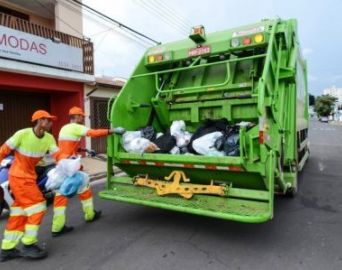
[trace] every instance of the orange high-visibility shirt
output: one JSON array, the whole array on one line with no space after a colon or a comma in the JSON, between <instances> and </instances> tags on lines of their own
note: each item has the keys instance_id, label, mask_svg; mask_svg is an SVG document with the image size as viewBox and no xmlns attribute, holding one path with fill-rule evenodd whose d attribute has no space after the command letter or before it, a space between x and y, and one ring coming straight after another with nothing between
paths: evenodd
<instances>
[{"instance_id":1,"label":"orange high-visibility shirt","mask_svg":"<svg viewBox=\"0 0 342 270\"><path fill-rule=\"evenodd\" d=\"M27 128L18 131L1 146L0 151L0 161L14 150L15 159L9 171L9 175L21 178L31 179L35 180L37 176L35 170L36 165L43 157L47 153L54 155L59 155L55 139L51 134L45 132L43 138L38 138L35 134L32 128ZM60 157L56 156L57 160Z\"/></svg>"},{"instance_id":2,"label":"orange high-visibility shirt","mask_svg":"<svg viewBox=\"0 0 342 270\"><path fill-rule=\"evenodd\" d=\"M106 129L90 129L83 125L75 123L70 123L65 125L64 125L60 131L58 141L58 145L62 154L69 157L75 155L79 149L81 138L85 136L94 137L98 137L107 136L110 130Z\"/></svg>"}]
</instances>

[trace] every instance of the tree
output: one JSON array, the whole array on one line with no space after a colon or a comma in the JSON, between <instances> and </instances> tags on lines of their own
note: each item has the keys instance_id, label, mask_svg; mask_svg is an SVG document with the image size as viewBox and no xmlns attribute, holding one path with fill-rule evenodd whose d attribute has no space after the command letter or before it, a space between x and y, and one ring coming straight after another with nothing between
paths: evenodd
<instances>
[{"instance_id":1,"label":"tree","mask_svg":"<svg viewBox=\"0 0 342 270\"><path fill-rule=\"evenodd\" d=\"M321 95L323 96L318 96L315 101L314 109L316 113L320 116L329 116L332 112L334 109L337 98L329 95Z\"/></svg>"},{"instance_id":2,"label":"tree","mask_svg":"<svg viewBox=\"0 0 342 270\"><path fill-rule=\"evenodd\" d=\"M309 106L314 106L315 102L315 96L311 94L309 94Z\"/></svg>"}]
</instances>

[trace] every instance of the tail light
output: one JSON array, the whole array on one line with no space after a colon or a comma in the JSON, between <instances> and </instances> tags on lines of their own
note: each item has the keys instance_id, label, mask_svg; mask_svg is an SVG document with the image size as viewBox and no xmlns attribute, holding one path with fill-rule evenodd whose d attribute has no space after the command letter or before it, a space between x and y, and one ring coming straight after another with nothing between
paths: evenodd
<instances>
[{"instance_id":1,"label":"tail light","mask_svg":"<svg viewBox=\"0 0 342 270\"><path fill-rule=\"evenodd\" d=\"M259 33L260 34L256 34L254 37L254 41L257 43L260 43L264 41L264 35Z\"/></svg>"},{"instance_id":2,"label":"tail light","mask_svg":"<svg viewBox=\"0 0 342 270\"><path fill-rule=\"evenodd\" d=\"M251 38L247 37L244 37L242 42L244 46L245 45L250 45L251 43Z\"/></svg>"}]
</instances>

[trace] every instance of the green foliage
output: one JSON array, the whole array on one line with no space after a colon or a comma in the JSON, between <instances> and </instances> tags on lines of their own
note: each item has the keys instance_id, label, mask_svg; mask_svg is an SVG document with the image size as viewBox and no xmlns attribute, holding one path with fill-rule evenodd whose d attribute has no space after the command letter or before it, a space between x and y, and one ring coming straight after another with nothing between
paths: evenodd
<instances>
[{"instance_id":1,"label":"green foliage","mask_svg":"<svg viewBox=\"0 0 342 270\"><path fill-rule=\"evenodd\" d=\"M337 100L337 98L329 95L321 95L323 96L318 96L315 101L314 109L316 113L320 116L329 116L333 110L336 102Z\"/></svg>"}]
</instances>

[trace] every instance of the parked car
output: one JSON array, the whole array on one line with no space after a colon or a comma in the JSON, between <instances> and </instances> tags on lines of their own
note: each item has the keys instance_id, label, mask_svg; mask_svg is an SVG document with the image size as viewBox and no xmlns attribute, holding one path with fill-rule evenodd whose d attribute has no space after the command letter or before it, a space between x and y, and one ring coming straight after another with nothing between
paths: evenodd
<instances>
[{"instance_id":1,"label":"parked car","mask_svg":"<svg viewBox=\"0 0 342 270\"><path fill-rule=\"evenodd\" d=\"M327 123L329 122L329 120L328 116L321 116L319 119L320 122Z\"/></svg>"}]
</instances>

